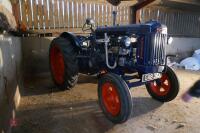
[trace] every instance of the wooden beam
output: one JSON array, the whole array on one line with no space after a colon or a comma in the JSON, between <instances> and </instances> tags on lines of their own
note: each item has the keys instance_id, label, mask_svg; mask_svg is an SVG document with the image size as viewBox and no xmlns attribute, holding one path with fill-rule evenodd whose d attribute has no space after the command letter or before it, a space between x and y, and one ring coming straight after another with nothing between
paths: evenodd
<instances>
[{"instance_id":1,"label":"wooden beam","mask_svg":"<svg viewBox=\"0 0 200 133\"><path fill-rule=\"evenodd\" d=\"M146 6L155 1L157 0L146 0L142 2L137 4L134 6L136 10L138 10Z\"/></svg>"},{"instance_id":2,"label":"wooden beam","mask_svg":"<svg viewBox=\"0 0 200 133\"><path fill-rule=\"evenodd\" d=\"M132 7L133 16L132 17L132 23L140 23L139 12L140 9L156 1L157 0L146 0L133 6Z\"/></svg>"},{"instance_id":3,"label":"wooden beam","mask_svg":"<svg viewBox=\"0 0 200 133\"><path fill-rule=\"evenodd\" d=\"M199 0L167 0L171 2L176 2L186 4L196 5L200 6L200 4Z\"/></svg>"}]
</instances>

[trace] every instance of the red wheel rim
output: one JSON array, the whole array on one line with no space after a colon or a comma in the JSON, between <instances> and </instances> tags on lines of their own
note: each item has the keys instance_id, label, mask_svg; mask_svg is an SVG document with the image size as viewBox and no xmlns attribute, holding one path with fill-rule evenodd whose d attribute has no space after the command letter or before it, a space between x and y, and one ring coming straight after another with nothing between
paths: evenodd
<instances>
[{"instance_id":1,"label":"red wheel rim","mask_svg":"<svg viewBox=\"0 0 200 133\"><path fill-rule=\"evenodd\" d=\"M168 94L171 88L171 84L167 74L162 74L162 76L159 81L154 81L150 83L150 86L152 90L156 95L160 96L164 96Z\"/></svg>"},{"instance_id":2,"label":"red wheel rim","mask_svg":"<svg viewBox=\"0 0 200 133\"><path fill-rule=\"evenodd\" d=\"M113 116L115 116L119 114L121 106L120 100L116 87L112 84L108 82L107 82L103 84L102 87L102 92L103 104L104 104L107 111Z\"/></svg>"},{"instance_id":3,"label":"red wheel rim","mask_svg":"<svg viewBox=\"0 0 200 133\"><path fill-rule=\"evenodd\" d=\"M59 47L55 45L55 46L52 47L50 51L50 62L51 68L54 78L56 82L56 83L61 84L64 82L64 68L65 70L64 60L63 56Z\"/></svg>"}]
</instances>

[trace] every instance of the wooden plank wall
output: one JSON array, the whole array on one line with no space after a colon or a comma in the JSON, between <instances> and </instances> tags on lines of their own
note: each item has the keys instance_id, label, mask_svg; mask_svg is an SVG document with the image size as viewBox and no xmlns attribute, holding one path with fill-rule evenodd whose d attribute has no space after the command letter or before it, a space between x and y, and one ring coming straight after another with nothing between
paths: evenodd
<instances>
[{"instance_id":1,"label":"wooden plank wall","mask_svg":"<svg viewBox=\"0 0 200 133\"><path fill-rule=\"evenodd\" d=\"M19 25L24 25L28 31L44 33L48 32L59 32L64 31L81 32L81 28L84 23L86 18L93 18L98 26L107 25L112 25L112 11L115 11L114 10L118 12L117 19L117 24L126 24L130 23L130 19L131 13L130 5L122 5L115 7L105 2L99 1L77 0L18 0L17 4L14 5L18 9L16 14L18 19L17 21Z\"/></svg>"},{"instance_id":2,"label":"wooden plank wall","mask_svg":"<svg viewBox=\"0 0 200 133\"><path fill-rule=\"evenodd\" d=\"M194 37L200 37L200 22L199 24L200 18L200 13L198 12L191 12L175 9L170 9L165 7L159 6L153 6L151 7L143 8L140 10L140 14L139 14L141 22L145 22L150 20L151 19L155 20L161 23L166 25L168 28L168 33L171 35L175 36Z\"/></svg>"}]
</instances>

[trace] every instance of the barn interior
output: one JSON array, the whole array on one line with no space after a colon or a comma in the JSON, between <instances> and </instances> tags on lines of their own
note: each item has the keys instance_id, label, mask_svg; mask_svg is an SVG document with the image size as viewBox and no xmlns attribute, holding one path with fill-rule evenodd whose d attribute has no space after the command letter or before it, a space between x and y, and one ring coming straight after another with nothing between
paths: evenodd
<instances>
[{"instance_id":1,"label":"barn interior","mask_svg":"<svg viewBox=\"0 0 200 133\"><path fill-rule=\"evenodd\" d=\"M181 66L181 61L189 57L193 57L194 53L200 48L200 4L199 0L121 0L117 6L111 4L113 0L14 0L0 0L0 132L5 133L21 133L25 132L42 133L57 132L62 133L74 133L78 132L87 133L104 133L102 132L115 133L122 132L127 133L132 132L137 133L141 132L148 133L158 132L169 133L185 133L189 132L194 133L198 133L200 125L200 99L194 98L189 102L183 102L182 96L196 81L200 79L200 57L199 60L199 65L194 63L187 71L185 66ZM73 89L62 91L58 89L52 79L49 63L49 47L53 39L57 37L63 32L71 32L77 35L88 36L90 32L83 32L82 27L87 18L93 18L97 27L100 26L112 26L113 22L113 11L117 11L116 23L120 25L137 24L143 24L150 20L154 20L166 25L168 29L168 33L173 39L172 43L166 46L166 50L168 54L178 56L169 58L168 65L172 67L178 77L180 85L180 91L177 97L173 101L165 103L159 102L151 98L146 89L145 85L131 89L133 109L129 120L121 124L114 124L107 119L102 112L99 106L97 93L98 80L95 75L90 76L82 74L79 75L79 79L77 84Z\"/></svg>"}]
</instances>

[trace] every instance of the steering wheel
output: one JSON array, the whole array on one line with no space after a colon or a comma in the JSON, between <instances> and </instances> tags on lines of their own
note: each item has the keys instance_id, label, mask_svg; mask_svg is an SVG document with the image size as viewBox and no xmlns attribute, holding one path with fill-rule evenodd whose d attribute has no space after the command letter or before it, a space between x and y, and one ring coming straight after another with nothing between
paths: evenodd
<instances>
[{"instance_id":1,"label":"steering wheel","mask_svg":"<svg viewBox=\"0 0 200 133\"><path fill-rule=\"evenodd\" d=\"M95 23L94 20L90 18L87 18L85 23L82 28L83 33L84 32L90 30L92 32L94 32L94 29L95 25L94 27ZM89 28L85 26L91 26Z\"/></svg>"}]
</instances>

